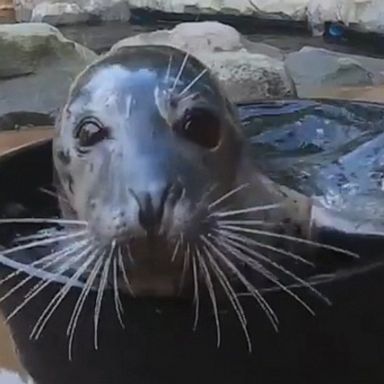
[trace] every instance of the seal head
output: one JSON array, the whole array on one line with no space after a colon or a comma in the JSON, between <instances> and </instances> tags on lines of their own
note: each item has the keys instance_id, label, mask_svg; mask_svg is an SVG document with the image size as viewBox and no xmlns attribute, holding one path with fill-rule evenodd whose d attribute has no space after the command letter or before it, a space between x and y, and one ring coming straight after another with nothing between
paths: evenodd
<instances>
[{"instance_id":1,"label":"seal head","mask_svg":"<svg viewBox=\"0 0 384 384\"><path fill-rule=\"evenodd\" d=\"M131 254L136 264L132 279L142 288L143 274L149 273L153 284L155 274L164 276L164 269L180 268L177 262L169 265L181 242L185 245L198 244L201 235L210 232L209 204L235 187L242 161L244 142L237 114L216 79L200 61L174 48L154 46L122 47L89 67L75 81L58 123L53 145L54 161L59 187L68 202L62 204L63 216L88 221L90 233L102 248L114 247L124 254ZM157 295L163 290L158 287L150 291ZM169 285L164 291L174 291Z\"/></svg>"}]
</instances>

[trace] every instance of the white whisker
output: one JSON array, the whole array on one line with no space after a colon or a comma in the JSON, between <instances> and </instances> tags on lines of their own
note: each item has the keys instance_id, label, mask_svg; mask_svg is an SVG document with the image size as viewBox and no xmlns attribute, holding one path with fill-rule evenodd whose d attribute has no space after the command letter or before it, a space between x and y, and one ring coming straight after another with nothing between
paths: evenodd
<instances>
[{"instance_id":1,"label":"white whisker","mask_svg":"<svg viewBox=\"0 0 384 384\"><path fill-rule=\"evenodd\" d=\"M175 79L174 83L172 87L171 92L175 92L174 91L180 79L186 64L189 57L189 52L186 52L185 56L178 73Z\"/></svg>"},{"instance_id":2,"label":"white whisker","mask_svg":"<svg viewBox=\"0 0 384 384\"><path fill-rule=\"evenodd\" d=\"M261 248L267 249L272 251L289 257L295 260L312 267L315 267L315 264L292 252L279 248L272 246L273 245L263 243L254 239L243 236L243 237L248 244L251 245ZM226 235L227 236L230 234L236 236L231 230L221 229L227 227L224 225L219 225L218 233Z\"/></svg>"},{"instance_id":3,"label":"white whisker","mask_svg":"<svg viewBox=\"0 0 384 384\"><path fill-rule=\"evenodd\" d=\"M180 280L179 291L180 294L182 290L184 285L190 259L190 245L188 242L186 245L186 251L183 256L183 267L181 276Z\"/></svg>"},{"instance_id":4,"label":"white whisker","mask_svg":"<svg viewBox=\"0 0 384 384\"><path fill-rule=\"evenodd\" d=\"M170 75L172 63L173 57L173 55L170 55L168 64L166 73L164 81L166 83L168 82Z\"/></svg>"},{"instance_id":5,"label":"white whisker","mask_svg":"<svg viewBox=\"0 0 384 384\"><path fill-rule=\"evenodd\" d=\"M246 338L248 349L250 353L252 350L252 346L249 334L247 327L247 322L245 314L243 309L232 286L227 277L218 264L209 250L204 246L206 253L217 277L219 282L223 288L239 320ZM224 257L226 256L218 254L220 258ZM215 247L211 244L214 249Z\"/></svg>"},{"instance_id":6,"label":"white whisker","mask_svg":"<svg viewBox=\"0 0 384 384\"><path fill-rule=\"evenodd\" d=\"M124 248L126 248L128 255L129 260L134 266L135 262L133 258L129 244Z\"/></svg>"},{"instance_id":7,"label":"white whisker","mask_svg":"<svg viewBox=\"0 0 384 384\"><path fill-rule=\"evenodd\" d=\"M275 262L267 257L252 249L245 245L241 245L247 242L240 236L233 235L228 233L223 241L229 242L236 247L240 248L249 253L260 260L265 262L289 276L310 290L327 304L329 305L333 304L326 297L304 280L299 277L279 264Z\"/></svg>"},{"instance_id":8,"label":"white whisker","mask_svg":"<svg viewBox=\"0 0 384 384\"><path fill-rule=\"evenodd\" d=\"M69 200L62 196L45 188L40 188L39 190L42 192L66 203L69 203Z\"/></svg>"},{"instance_id":9,"label":"white whisker","mask_svg":"<svg viewBox=\"0 0 384 384\"><path fill-rule=\"evenodd\" d=\"M176 243L174 249L171 260L172 264L176 259L176 257L180 247L181 243L181 238L180 236Z\"/></svg>"},{"instance_id":10,"label":"white whisker","mask_svg":"<svg viewBox=\"0 0 384 384\"><path fill-rule=\"evenodd\" d=\"M246 208L242 209L229 211L219 212L215 212L210 214L209 217L225 217L237 215L241 214L254 212L258 212L275 209L280 208L281 208L282 204L272 204L268 205L260 206Z\"/></svg>"},{"instance_id":11,"label":"white whisker","mask_svg":"<svg viewBox=\"0 0 384 384\"><path fill-rule=\"evenodd\" d=\"M232 271L248 290L257 301L267 316L276 332L278 331L278 326L279 322L277 317L273 310L268 303L260 293L242 274L238 269L231 261L226 258L222 259L222 260L227 266ZM217 250L217 248L213 246L213 244L207 240L206 236L201 236L201 238L205 244L209 247Z\"/></svg>"},{"instance_id":12,"label":"white whisker","mask_svg":"<svg viewBox=\"0 0 384 384\"><path fill-rule=\"evenodd\" d=\"M236 245L240 247L239 245L234 242L230 242L235 246L229 245L226 239L224 247L233 255L240 260L245 263L252 268L262 275L267 279L279 287L289 295L291 296L307 310L311 315L315 316L315 313L312 308L297 295L289 289L282 283L279 280L276 276L272 274L263 267L260 263L249 257L235 248Z\"/></svg>"},{"instance_id":13,"label":"white whisker","mask_svg":"<svg viewBox=\"0 0 384 384\"><path fill-rule=\"evenodd\" d=\"M51 253L46 256L27 265L26 264L26 268L35 267L41 264L44 264L52 259L55 259L63 254L66 256L73 251L77 251L76 250L81 248L81 246L86 244L88 240L83 240L83 241L75 243L75 244L63 249L62 250ZM1 285L13 278L24 272L25 274L25 271L21 269L16 269L16 270L8 275L4 278L0 280L0 285ZM50 264L42 266L42 268L46 268ZM36 277L33 274L32 277Z\"/></svg>"},{"instance_id":14,"label":"white whisker","mask_svg":"<svg viewBox=\"0 0 384 384\"><path fill-rule=\"evenodd\" d=\"M354 258L359 258L359 255L350 251L336 247L326 244L316 242L302 238L297 238L292 236L254 229L246 228L241 228L234 226L225 225L221 226L226 229L238 232L249 233L282 239L288 240L303 244L315 246L326 249L345 254L353 257Z\"/></svg>"},{"instance_id":15,"label":"white whisker","mask_svg":"<svg viewBox=\"0 0 384 384\"><path fill-rule=\"evenodd\" d=\"M107 286L108 279L108 275L110 271L110 267L112 260L114 251L116 246L116 244L114 241L110 252L104 263L104 268L103 268L101 277L97 294L95 306L94 317L94 346L97 351L98 347L98 326L100 319L100 317L102 302L104 296L104 292Z\"/></svg>"},{"instance_id":16,"label":"white whisker","mask_svg":"<svg viewBox=\"0 0 384 384\"><path fill-rule=\"evenodd\" d=\"M118 248L118 263L120 270L121 270L124 281L128 289L132 296L135 296L132 286L130 282L127 274L125 265L122 253L120 248Z\"/></svg>"},{"instance_id":17,"label":"white whisker","mask_svg":"<svg viewBox=\"0 0 384 384\"><path fill-rule=\"evenodd\" d=\"M124 323L122 319L122 315L124 312L119 293L117 277L117 270L118 268L117 263L117 259L118 258L114 257L113 262L113 280L114 298L115 308L118 320L122 328L124 329L125 327Z\"/></svg>"},{"instance_id":18,"label":"white whisker","mask_svg":"<svg viewBox=\"0 0 384 384\"><path fill-rule=\"evenodd\" d=\"M204 277L208 290L212 305L213 309L216 327L217 337L217 347L219 348L221 344L221 335L219 315L216 297L210 273L207 265L198 248L196 248L197 261L200 267L204 273Z\"/></svg>"},{"instance_id":19,"label":"white whisker","mask_svg":"<svg viewBox=\"0 0 384 384\"><path fill-rule=\"evenodd\" d=\"M51 228L47 230L40 231L32 235L22 236L18 237L14 240L18 242L18 243L27 241L44 239L49 238L51 238L60 234L67 233L66 231L62 230L58 230L55 228Z\"/></svg>"},{"instance_id":20,"label":"white whisker","mask_svg":"<svg viewBox=\"0 0 384 384\"><path fill-rule=\"evenodd\" d=\"M45 265L45 267L50 266L59 261L63 259L68 257L71 253L75 252L81 248L81 246L76 247L72 246L64 250L59 251L49 255L52 260ZM7 291L0 299L0 303L4 301L14 293L21 288L35 277L34 275L29 275L21 281L16 285ZM3 283L20 273L20 269L11 274L12 277L8 276L0 282ZM45 280L41 280L43 281L37 284L33 287L31 291L37 286L41 284L45 283Z\"/></svg>"},{"instance_id":21,"label":"white whisker","mask_svg":"<svg viewBox=\"0 0 384 384\"><path fill-rule=\"evenodd\" d=\"M81 266L76 272L68 281L57 293L43 312L37 321L30 335L31 340L33 337L36 341L40 337L45 327L49 320L55 312L67 295L71 288L73 288L72 282L77 280L86 270L90 264L94 261L96 257L95 253L89 256L94 246L90 245L89 247L76 257L77 261L81 261L84 257L85 259L84 263Z\"/></svg>"},{"instance_id":22,"label":"white whisker","mask_svg":"<svg viewBox=\"0 0 384 384\"><path fill-rule=\"evenodd\" d=\"M271 226L276 226L276 223L271 222L267 222L263 220L220 220L219 222L220 224L229 225L252 225Z\"/></svg>"},{"instance_id":23,"label":"white whisker","mask_svg":"<svg viewBox=\"0 0 384 384\"><path fill-rule=\"evenodd\" d=\"M0 224L56 224L73 225L86 226L89 224L85 221L73 220L59 219L37 218L8 218L6 219L0 219Z\"/></svg>"},{"instance_id":24,"label":"white whisker","mask_svg":"<svg viewBox=\"0 0 384 384\"><path fill-rule=\"evenodd\" d=\"M69 336L68 347L68 355L70 362L72 359L72 349L74 337L75 332L79 318L85 303L86 299L101 268L103 264L103 259L105 255L105 251L97 260L91 272L86 281L86 283L77 301L71 316L67 329L67 336Z\"/></svg>"},{"instance_id":25,"label":"white whisker","mask_svg":"<svg viewBox=\"0 0 384 384\"><path fill-rule=\"evenodd\" d=\"M65 235L52 238L44 240L35 241L31 243L23 245L12 247L12 248L1 251L0 250L0 254L4 256L15 252L37 247L54 243L61 240L67 240L79 237L86 235L89 231L82 231L69 235Z\"/></svg>"},{"instance_id":26,"label":"white whisker","mask_svg":"<svg viewBox=\"0 0 384 384\"><path fill-rule=\"evenodd\" d=\"M190 90L193 86L195 84L208 72L208 69L206 67L204 70L200 72L200 74L195 77L179 94L178 96L180 97L181 96Z\"/></svg>"},{"instance_id":27,"label":"white whisker","mask_svg":"<svg viewBox=\"0 0 384 384\"><path fill-rule=\"evenodd\" d=\"M250 186L250 183L245 183L233 189L226 193L222 196L213 202L208 206L209 210L211 210L222 202L245 188Z\"/></svg>"},{"instance_id":28,"label":"white whisker","mask_svg":"<svg viewBox=\"0 0 384 384\"><path fill-rule=\"evenodd\" d=\"M196 263L196 252L195 250L195 254L192 255L192 264L194 283L194 295L195 311L195 315L193 328L194 332L197 328L198 321L199 317L199 304L200 306L199 299L199 289L197 264Z\"/></svg>"}]
</instances>

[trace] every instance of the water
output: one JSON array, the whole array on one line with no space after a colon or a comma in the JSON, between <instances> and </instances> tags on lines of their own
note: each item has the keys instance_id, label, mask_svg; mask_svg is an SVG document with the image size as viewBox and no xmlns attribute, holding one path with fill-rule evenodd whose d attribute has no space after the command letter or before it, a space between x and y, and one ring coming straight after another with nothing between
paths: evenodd
<instances>
[{"instance_id":1,"label":"water","mask_svg":"<svg viewBox=\"0 0 384 384\"><path fill-rule=\"evenodd\" d=\"M300 101L268 102L244 106L241 111L246 131L254 149L254 158L258 166L275 180L310 196L320 196L329 207L359 221L374 220L381 222L384 212L384 110L380 104L331 100L313 101Z\"/></svg>"}]
</instances>

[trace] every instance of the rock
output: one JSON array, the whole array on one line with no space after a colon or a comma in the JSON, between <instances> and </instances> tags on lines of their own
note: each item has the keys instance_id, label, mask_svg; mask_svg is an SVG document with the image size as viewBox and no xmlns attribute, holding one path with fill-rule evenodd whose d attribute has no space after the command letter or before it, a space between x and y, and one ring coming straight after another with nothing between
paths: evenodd
<instances>
[{"instance_id":1,"label":"rock","mask_svg":"<svg viewBox=\"0 0 384 384\"><path fill-rule=\"evenodd\" d=\"M310 0L308 3L307 15L309 23L315 35L322 34L324 21L342 21L347 25L353 23L357 24L364 29L372 31L384 31L384 15L383 0Z\"/></svg>"},{"instance_id":2,"label":"rock","mask_svg":"<svg viewBox=\"0 0 384 384\"><path fill-rule=\"evenodd\" d=\"M2 56L0 63L0 117L20 113L32 114L37 115L42 114L54 116L60 106L64 103L67 92L71 83L78 73L87 65L96 59L97 55L88 49L67 39L54 27L47 24L37 23L21 23L23 24L0 25L0 49Z\"/></svg>"},{"instance_id":3,"label":"rock","mask_svg":"<svg viewBox=\"0 0 384 384\"><path fill-rule=\"evenodd\" d=\"M131 8L146 8L165 12L184 13L209 14L215 14L219 13L223 14L244 15L248 15L253 14L259 17L266 18L301 20L305 20L306 16L306 9L308 4L308 0L242 0L164 0L160 1L154 0L130 0Z\"/></svg>"},{"instance_id":4,"label":"rock","mask_svg":"<svg viewBox=\"0 0 384 384\"><path fill-rule=\"evenodd\" d=\"M289 73L296 85L299 97L309 97L321 87L339 87L362 86L370 86L384 83L384 60L354 55L348 55L323 49L310 47L304 47L300 51L289 54L285 62L286 67Z\"/></svg>"},{"instance_id":5,"label":"rock","mask_svg":"<svg viewBox=\"0 0 384 384\"><path fill-rule=\"evenodd\" d=\"M128 21L130 18L130 9L128 0L74 0L68 2L57 0L15 0L16 17L18 21L46 22L52 25L63 25L84 23L90 21L94 22L101 21Z\"/></svg>"},{"instance_id":6,"label":"rock","mask_svg":"<svg viewBox=\"0 0 384 384\"><path fill-rule=\"evenodd\" d=\"M194 23L181 23L173 29L168 31L164 30L141 34L121 40L112 47L112 51L124 46L148 44L169 45L181 49L194 55L209 67L223 83L233 102L244 102L257 99L272 98L281 98L295 95L295 88L285 70L281 52L277 49L263 44L254 43L246 39L232 27L218 22L196 22Z\"/></svg>"},{"instance_id":7,"label":"rock","mask_svg":"<svg viewBox=\"0 0 384 384\"><path fill-rule=\"evenodd\" d=\"M47 23L53 25L58 25L75 24L84 23L89 20L90 17L89 14L79 7L79 5L74 3L56 3L42 2L35 7L32 12L31 19L32 22L42 22Z\"/></svg>"}]
</instances>

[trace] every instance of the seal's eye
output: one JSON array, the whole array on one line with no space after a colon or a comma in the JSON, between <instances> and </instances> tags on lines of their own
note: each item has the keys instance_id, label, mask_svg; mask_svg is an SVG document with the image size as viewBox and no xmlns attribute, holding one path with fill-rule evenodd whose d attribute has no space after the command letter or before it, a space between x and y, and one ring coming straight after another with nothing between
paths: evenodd
<instances>
[{"instance_id":1,"label":"seal's eye","mask_svg":"<svg viewBox=\"0 0 384 384\"><path fill-rule=\"evenodd\" d=\"M87 119L82 121L79 125L75 131L75 137L78 141L79 145L82 147L89 147L94 145L106 138L108 135L108 131L106 127L102 126L102 124L96 120L92 119Z\"/></svg>"},{"instance_id":2,"label":"seal's eye","mask_svg":"<svg viewBox=\"0 0 384 384\"><path fill-rule=\"evenodd\" d=\"M209 149L213 149L218 146L220 139L220 121L217 115L212 111L207 108L200 107L196 107L186 111L181 119L176 123L174 128L176 132L185 138L199 145Z\"/></svg>"}]
</instances>

